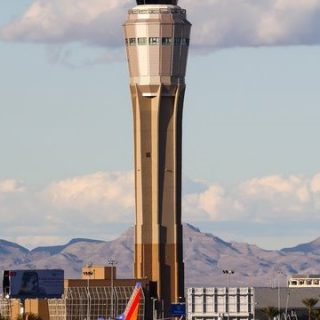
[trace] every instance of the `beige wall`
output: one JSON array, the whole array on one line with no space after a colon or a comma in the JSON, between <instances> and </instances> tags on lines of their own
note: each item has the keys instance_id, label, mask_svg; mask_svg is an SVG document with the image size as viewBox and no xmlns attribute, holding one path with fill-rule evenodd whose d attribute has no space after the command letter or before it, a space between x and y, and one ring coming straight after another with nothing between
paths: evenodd
<instances>
[{"instance_id":1,"label":"beige wall","mask_svg":"<svg viewBox=\"0 0 320 320\"><path fill-rule=\"evenodd\" d=\"M84 279L90 279L88 280L97 279L103 280L106 279L112 279L110 278L116 279L116 268L114 265L113 267L109 266L97 266L93 265L91 266L86 266L82 268L82 274L81 278Z\"/></svg>"},{"instance_id":2,"label":"beige wall","mask_svg":"<svg viewBox=\"0 0 320 320\"><path fill-rule=\"evenodd\" d=\"M25 313L26 315L31 313L32 314L38 315L42 320L49 320L49 317L48 304L46 299L26 299L25 302Z\"/></svg>"}]
</instances>

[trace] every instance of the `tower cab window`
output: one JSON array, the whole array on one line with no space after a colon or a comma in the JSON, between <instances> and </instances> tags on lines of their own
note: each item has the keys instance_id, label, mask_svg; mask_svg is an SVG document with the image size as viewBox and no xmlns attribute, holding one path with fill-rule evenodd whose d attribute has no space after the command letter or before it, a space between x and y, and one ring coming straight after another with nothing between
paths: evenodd
<instances>
[{"instance_id":1,"label":"tower cab window","mask_svg":"<svg viewBox=\"0 0 320 320\"><path fill-rule=\"evenodd\" d=\"M147 38L145 37L139 37L141 38L137 38L138 45L147 45Z\"/></svg>"},{"instance_id":2,"label":"tower cab window","mask_svg":"<svg viewBox=\"0 0 320 320\"><path fill-rule=\"evenodd\" d=\"M160 41L160 38L158 37L150 37L149 40L149 45L159 45Z\"/></svg>"},{"instance_id":3,"label":"tower cab window","mask_svg":"<svg viewBox=\"0 0 320 320\"><path fill-rule=\"evenodd\" d=\"M181 45L182 40L181 42L182 39L180 38L176 38L178 37L174 38L174 45L177 45L175 46L180 45Z\"/></svg>"},{"instance_id":4,"label":"tower cab window","mask_svg":"<svg viewBox=\"0 0 320 320\"><path fill-rule=\"evenodd\" d=\"M129 45L132 46L136 45L136 38L129 38Z\"/></svg>"},{"instance_id":5,"label":"tower cab window","mask_svg":"<svg viewBox=\"0 0 320 320\"><path fill-rule=\"evenodd\" d=\"M172 38L168 37L163 37L162 40L162 45L171 45L172 43Z\"/></svg>"}]
</instances>

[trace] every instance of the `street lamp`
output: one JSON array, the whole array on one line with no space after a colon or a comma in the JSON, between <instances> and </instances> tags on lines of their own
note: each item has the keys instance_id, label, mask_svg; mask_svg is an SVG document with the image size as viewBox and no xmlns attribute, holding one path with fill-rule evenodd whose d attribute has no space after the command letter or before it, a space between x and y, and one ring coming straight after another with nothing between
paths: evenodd
<instances>
[{"instance_id":1,"label":"street lamp","mask_svg":"<svg viewBox=\"0 0 320 320\"><path fill-rule=\"evenodd\" d=\"M282 271L278 270L277 273L277 283L278 299L278 314L279 320L281 319L281 307L280 290L280 280L279 282L280 275L285 275Z\"/></svg>"},{"instance_id":2,"label":"street lamp","mask_svg":"<svg viewBox=\"0 0 320 320\"><path fill-rule=\"evenodd\" d=\"M114 266L118 263L117 262L116 260L111 258L112 259L108 259L108 265L112 266L111 267L111 316L113 320L114 318L114 303L113 299L114 293L113 278L114 274L113 276L113 270Z\"/></svg>"},{"instance_id":3,"label":"street lamp","mask_svg":"<svg viewBox=\"0 0 320 320\"><path fill-rule=\"evenodd\" d=\"M287 292L286 306L285 313L285 320L287 320L288 311L288 307L290 295L290 290L288 287Z\"/></svg>"},{"instance_id":4,"label":"street lamp","mask_svg":"<svg viewBox=\"0 0 320 320\"><path fill-rule=\"evenodd\" d=\"M90 279L93 274L92 267L92 263L88 264L87 265L87 271L83 272L84 275L87 276L87 320L90 320L91 312L91 303L90 286Z\"/></svg>"},{"instance_id":5,"label":"street lamp","mask_svg":"<svg viewBox=\"0 0 320 320\"><path fill-rule=\"evenodd\" d=\"M231 286L230 285L230 275L234 274L234 270L230 270L224 269L223 272L223 274L226 274L227 278L227 287Z\"/></svg>"}]
</instances>

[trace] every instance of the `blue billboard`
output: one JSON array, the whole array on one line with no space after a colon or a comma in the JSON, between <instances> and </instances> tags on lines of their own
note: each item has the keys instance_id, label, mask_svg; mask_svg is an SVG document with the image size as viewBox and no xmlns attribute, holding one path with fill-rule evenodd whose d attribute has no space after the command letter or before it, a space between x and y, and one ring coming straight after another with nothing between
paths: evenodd
<instances>
[{"instance_id":1,"label":"blue billboard","mask_svg":"<svg viewBox=\"0 0 320 320\"><path fill-rule=\"evenodd\" d=\"M26 299L31 298L61 298L64 291L64 271L60 269L44 269L42 270L8 270L4 271L3 276L3 291L5 297L12 298Z\"/></svg>"}]
</instances>

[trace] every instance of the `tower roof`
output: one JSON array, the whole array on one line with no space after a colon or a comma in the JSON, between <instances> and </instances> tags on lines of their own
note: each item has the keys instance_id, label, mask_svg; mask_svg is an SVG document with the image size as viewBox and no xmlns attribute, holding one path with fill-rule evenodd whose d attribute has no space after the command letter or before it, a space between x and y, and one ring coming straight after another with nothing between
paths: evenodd
<instances>
[{"instance_id":1,"label":"tower roof","mask_svg":"<svg viewBox=\"0 0 320 320\"><path fill-rule=\"evenodd\" d=\"M136 0L138 6L139 5L143 5L152 4L150 5L157 4L162 4L177 5L178 0Z\"/></svg>"}]
</instances>

